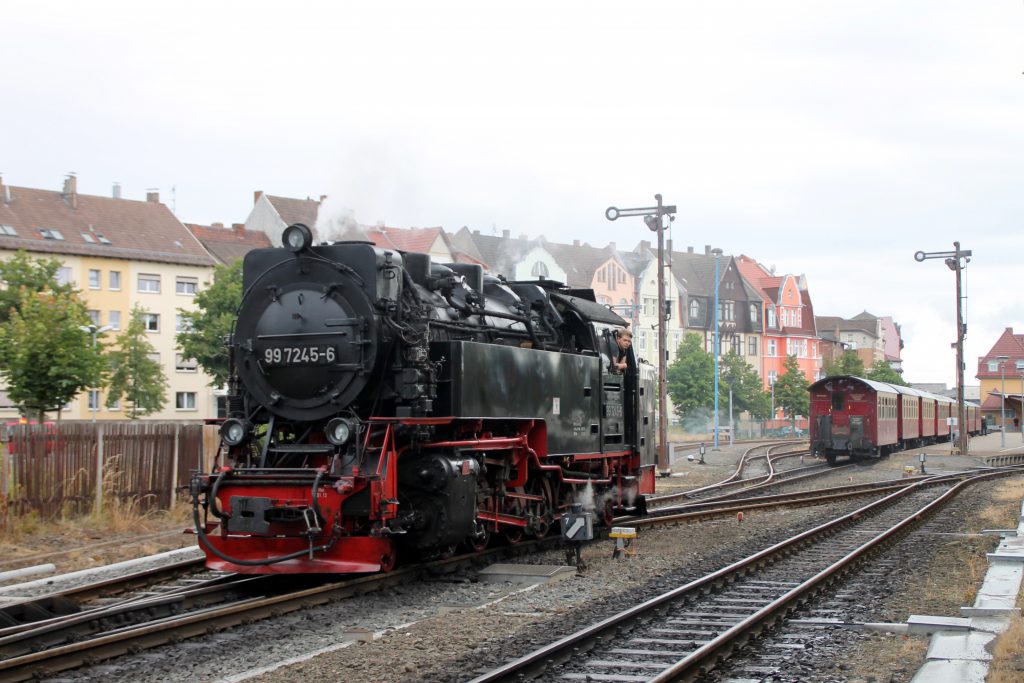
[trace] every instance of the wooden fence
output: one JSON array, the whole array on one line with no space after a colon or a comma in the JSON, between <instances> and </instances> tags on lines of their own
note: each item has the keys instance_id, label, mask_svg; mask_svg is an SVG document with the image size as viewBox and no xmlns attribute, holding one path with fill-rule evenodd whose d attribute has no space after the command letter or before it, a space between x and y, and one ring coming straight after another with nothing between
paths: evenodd
<instances>
[{"instance_id":1,"label":"wooden fence","mask_svg":"<svg viewBox=\"0 0 1024 683\"><path fill-rule=\"evenodd\" d=\"M7 430L0 466L0 514L19 516L33 511L44 518L85 515L115 501L135 504L140 511L168 508L178 497L180 487L187 486L193 470L209 468L211 447L216 448L216 428L197 424L134 422L100 422L10 426Z\"/></svg>"}]
</instances>

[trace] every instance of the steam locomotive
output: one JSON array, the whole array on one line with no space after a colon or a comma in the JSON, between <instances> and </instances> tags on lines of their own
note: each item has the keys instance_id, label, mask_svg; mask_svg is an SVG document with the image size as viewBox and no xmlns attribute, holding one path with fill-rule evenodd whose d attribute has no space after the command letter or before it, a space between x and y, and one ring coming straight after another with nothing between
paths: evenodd
<instances>
[{"instance_id":1,"label":"steam locomotive","mask_svg":"<svg viewBox=\"0 0 1024 683\"><path fill-rule=\"evenodd\" d=\"M546 535L572 503L586 503L605 524L619 511L643 511L645 494L654 493L654 368L634 361L626 373L615 372L615 333L626 321L596 301L592 290L569 288L550 280L510 282L487 274L476 264L436 264L428 255L380 248L368 242L314 243L309 227L297 223L284 230L283 247L254 250L243 261L243 297L228 348L231 360L227 417L220 425L221 444L214 468L191 479L194 527L208 567L246 573L341 573L387 571L406 558L430 558L462 548L481 550L499 536L505 543Z\"/></svg>"}]
</instances>

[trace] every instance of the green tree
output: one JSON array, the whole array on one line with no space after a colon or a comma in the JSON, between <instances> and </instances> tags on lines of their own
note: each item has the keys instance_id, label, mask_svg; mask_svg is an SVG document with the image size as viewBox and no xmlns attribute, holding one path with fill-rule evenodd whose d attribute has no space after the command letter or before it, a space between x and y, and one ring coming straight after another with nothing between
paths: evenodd
<instances>
[{"instance_id":1,"label":"green tree","mask_svg":"<svg viewBox=\"0 0 1024 683\"><path fill-rule=\"evenodd\" d=\"M129 324L115 341L116 348L109 352L111 374L106 404L109 409L124 396L126 401L128 418L133 420L161 409L165 406L168 382L160 363L150 357L156 351L146 337L146 331L142 315L147 312L137 304L131 312Z\"/></svg>"},{"instance_id":2,"label":"green tree","mask_svg":"<svg viewBox=\"0 0 1024 683\"><path fill-rule=\"evenodd\" d=\"M733 390L733 398L734 408L739 412L748 411L754 419L765 419L770 416L771 408L771 395L763 389L762 381L755 368L732 350L720 360L720 381L724 383L727 391L730 385Z\"/></svg>"},{"instance_id":3,"label":"green tree","mask_svg":"<svg viewBox=\"0 0 1024 683\"><path fill-rule=\"evenodd\" d=\"M688 413L698 408L707 408L713 404L714 361L711 354L703 350L699 334L687 333L680 345L675 360L667 369L667 391L672 401L677 416L681 419Z\"/></svg>"},{"instance_id":4,"label":"green tree","mask_svg":"<svg viewBox=\"0 0 1024 683\"><path fill-rule=\"evenodd\" d=\"M889 363L883 360L876 360L864 376L868 379L903 386L910 386L897 371L895 371Z\"/></svg>"},{"instance_id":5,"label":"green tree","mask_svg":"<svg viewBox=\"0 0 1024 683\"><path fill-rule=\"evenodd\" d=\"M847 350L839 358L830 363L826 363L824 367L825 375L829 377L848 375L860 377L864 377L866 372L862 359L858 356L856 352Z\"/></svg>"},{"instance_id":6,"label":"green tree","mask_svg":"<svg viewBox=\"0 0 1024 683\"><path fill-rule=\"evenodd\" d=\"M807 415L809 408L809 396L808 391L809 383L803 372L799 367L797 360L794 355L789 355L785 361L783 373L776 379L774 392L776 405L782 407L785 413L793 422L795 428L795 420L797 415Z\"/></svg>"},{"instance_id":7,"label":"green tree","mask_svg":"<svg viewBox=\"0 0 1024 683\"><path fill-rule=\"evenodd\" d=\"M10 319L12 309L20 311L23 299L31 294L43 291L50 291L56 294L69 295L76 292L70 284L58 285L56 278L57 273L61 266L61 261L55 258L34 259L25 250L19 250L13 257L0 263L0 280L5 285L0 291L0 324L4 324Z\"/></svg>"},{"instance_id":8,"label":"green tree","mask_svg":"<svg viewBox=\"0 0 1024 683\"><path fill-rule=\"evenodd\" d=\"M237 315L237 309L242 299L242 261L238 260L230 266L217 266L214 272L214 284L195 295L196 310L178 309L189 331L177 334L176 341L179 349L184 357L194 359L211 378L211 386L223 386L227 381L229 370L229 353L224 341L232 331Z\"/></svg>"},{"instance_id":9,"label":"green tree","mask_svg":"<svg viewBox=\"0 0 1024 683\"><path fill-rule=\"evenodd\" d=\"M0 373L7 385L7 393L25 416L43 421L46 412L56 410L60 420L60 409L84 389L99 386L102 381L105 365L101 348L93 348L91 336L79 328L90 322L85 306L74 293L47 291L26 293L17 306L11 309L9 321L0 327Z\"/></svg>"}]
</instances>

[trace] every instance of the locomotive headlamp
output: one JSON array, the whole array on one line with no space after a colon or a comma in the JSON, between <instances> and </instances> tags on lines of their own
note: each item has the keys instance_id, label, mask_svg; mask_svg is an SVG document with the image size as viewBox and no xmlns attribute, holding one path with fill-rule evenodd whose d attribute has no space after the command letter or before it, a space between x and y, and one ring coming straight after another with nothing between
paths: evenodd
<instances>
[{"instance_id":1,"label":"locomotive headlamp","mask_svg":"<svg viewBox=\"0 0 1024 683\"><path fill-rule=\"evenodd\" d=\"M339 417L334 418L329 421L325 430L325 435L329 442L335 445L342 445L348 441L353 431L353 427L349 420Z\"/></svg>"},{"instance_id":2,"label":"locomotive headlamp","mask_svg":"<svg viewBox=\"0 0 1024 683\"><path fill-rule=\"evenodd\" d=\"M312 243L312 231L305 225L300 223L296 223L285 229L282 239L283 245L291 251L298 253L310 247Z\"/></svg>"},{"instance_id":3,"label":"locomotive headlamp","mask_svg":"<svg viewBox=\"0 0 1024 683\"><path fill-rule=\"evenodd\" d=\"M225 444L229 446L237 446L246 440L251 430L251 426L248 422L234 418L229 418L220 426L220 435Z\"/></svg>"}]
</instances>

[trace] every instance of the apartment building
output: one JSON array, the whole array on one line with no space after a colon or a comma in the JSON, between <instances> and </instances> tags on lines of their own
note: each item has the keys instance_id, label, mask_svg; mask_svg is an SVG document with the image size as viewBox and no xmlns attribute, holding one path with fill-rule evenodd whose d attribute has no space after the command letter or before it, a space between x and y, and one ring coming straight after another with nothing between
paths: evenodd
<instances>
[{"instance_id":1,"label":"apartment building","mask_svg":"<svg viewBox=\"0 0 1024 683\"><path fill-rule=\"evenodd\" d=\"M170 383L165 408L145 418L156 420L199 419L214 416L214 401L208 378L192 359L183 358L176 350L175 334L183 329L178 309L193 309L195 294L209 281L214 261L184 225L159 200L159 192L149 192L145 201L122 199L120 187L115 185L111 197L79 194L75 175L67 176L60 191L8 186L0 179L0 258L8 258L20 249L35 257L55 257L62 263L57 280L74 284L86 304L94 324L102 331L96 336L99 344L112 344L136 304L145 311L144 320L151 343ZM124 419L126 415L121 405L107 409L105 391L84 392L67 406L62 415L68 419ZM16 417L17 410L4 395L0 401L0 418Z\"/></svg>"}]
</instances>

